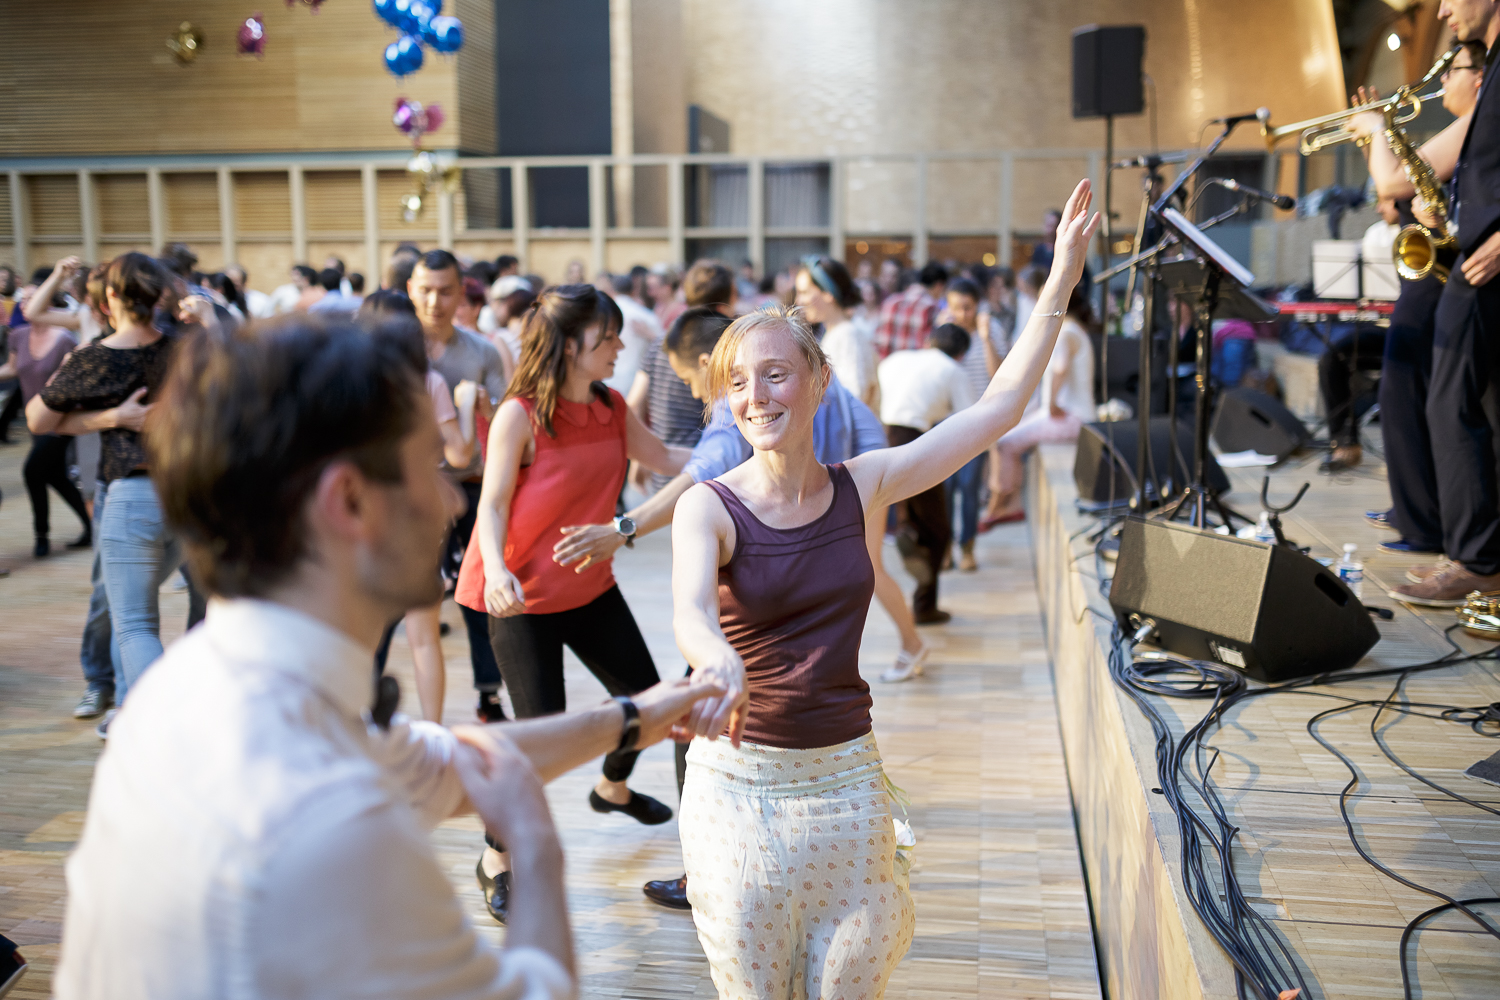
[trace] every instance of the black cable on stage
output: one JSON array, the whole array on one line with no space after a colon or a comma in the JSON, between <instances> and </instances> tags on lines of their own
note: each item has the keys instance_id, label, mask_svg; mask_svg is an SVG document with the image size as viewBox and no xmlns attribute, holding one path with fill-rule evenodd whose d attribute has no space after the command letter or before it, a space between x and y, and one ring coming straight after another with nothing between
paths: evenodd
<instances>
[{"instance_id":1,"label":"black cable on stage","mask_svg":"<svg viewBox=\"0 0 1500 1000\"><path fill-rule=\"evenodd\" d=\"M1237 995L1244 999L1246 987L1267 1000L1295 988L1302 999L1312 996L1289 949L1266 919L1248 905L1232 865L1233 841L1238 832L1208 776L1219 752L1203 740L1221 722L1230 708L1249 698L1281 693L1331 698L1347 703L1314 716L1307 723L1309 734L1344 763L1354 777L1341 794L1339 810L1352 845L1370 866L1409 887L1445 901L1410 922L1402 934L1400 960L1405 996L1411 998L1411 979L1407 953L1410 940L1423 922L1452 908L1460 911L1499 939L1500 933L1486 923L1470 906L1500 902L1500 898L1456 899L1403 878L1373 859L1358 841L1347 811L1348 792L1359 780L1350 760L1318 736L1313 727L1324 717L1362 707L1377 708L1371 724L1373 739L1390 762L1444 795L1491 812L1497 811L1425 778L1400 760L1378 735L1378 717L1386 711L1469 725L1480 735L1500 737L1500 703L1471 708L1396 700L1406 679L1415 673L1497 658L1499 649L1477 654L1465 653L1444 630L1450 651L1425 663L1370 671L1334 671L1250 690L1242 674L1220 664L1169 656L1143 662L1128 654L1119 622L1113 622L1109 667L1114 680L1140 708L1154 729L1159 788L1178 820L1185 888L1191 906L1235 966ZM1177 741L1147 695L1213 700L1208 712ZM1398 681L1384 700L1356 699L1306 688L1356 682L1394 675ZM1100 548L1109 530L1120 518L1114 517L1096 531L1094 552L1101 593L1107 597L1110 580L1104 576ZM1205 846L1217 857L1216 869L1223 886L1222 907L1204 859ZM1182 795L1182 782L1192 789L1213 819L1205 820ZM1183 767L1190 747L1193 767Z\"/></svg>"}]
</instances>

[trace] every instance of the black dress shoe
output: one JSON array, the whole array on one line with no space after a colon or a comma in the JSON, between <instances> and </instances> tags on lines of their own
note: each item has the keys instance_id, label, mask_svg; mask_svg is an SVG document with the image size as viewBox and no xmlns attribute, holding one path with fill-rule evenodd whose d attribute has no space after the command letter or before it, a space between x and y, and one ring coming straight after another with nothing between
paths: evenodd
<instances>
[{"instance_id":1,"label":"black dress shoe","mask_svg":"<svg viewBox=\"0 0 1500 1000\"><path fill-rule=\"evenodd\" d=\"M672 810L656 799L639 793L632 790L630 800L624 804L616 804L606 800L591 790L589 798L590 804L594 811L604 813L617 811L625 813L645 825L658 825L666 822L672 818Z\"/></svg>"},{"instance_id":2,"label":"black dress shoe","mask_svg":"<svg viewBox=\"0 0 1500 1000\"><path fill-rule=\"evenodd\" d=\"M48 537L44 536L38 536L35 541L33 553L35 558L42 558L47 557L50 553L50 545Z\"/></svg>"},{"instance_id":3,"label":"black dress shoe","mask_svg":"<svg viewBox=\"0 0 1500 1000\"><path fill-rule=\"evenodd\" d=\"M93 540L91 530L85 530L80 536L71 542L67 543L66 548L70 550L75 550L92 548L93 544Z\"/></svg>"},{"instance_id":4,"label":"black dress shoe","mask_svg":"<svg viewBox=\"0 0 1500 1000\"><path fill-rule=\"evenodd\" d=\"M485 874L482 857L476 865L476 876L488 910L493 919L502 925L507 923L508 899L511 886L510 871L501 872L492 878Z\"/></svg>"},{"instance_id":5,"label":"black dress shoe","mask_svg":"<svg viewBox=\"0 0 1500 1000\"><path fill-rule=\"evenodd\" d=\"M915 615L914 620L916 625L923 625L944 624L950 621L952 617L950 613L942 610L933 610Z\"/></svg>"},{"instance_id":6,"label":"black dress shoe","mask_svg":"<svg viewBox=\"0 0 1500 1000\"><path fill-rule=\"evenodd\" d=\"M677 879L650 881L643 886L643 893L648 899L665 907L678 910L691 910L691 905L686 896L687 876L685 875Z\"/></svg>"},{"instance_id":7,"label":"black dress shoe","mask_svg":"<svg viewBox=\"0 0 1500 1000\"><path fill-rule=\"evenodd\" d=\"M497 692L480 692L476 713L479 719L484 722L489 723L506 721L507 717Z\"/></svg>"}]
</instances>

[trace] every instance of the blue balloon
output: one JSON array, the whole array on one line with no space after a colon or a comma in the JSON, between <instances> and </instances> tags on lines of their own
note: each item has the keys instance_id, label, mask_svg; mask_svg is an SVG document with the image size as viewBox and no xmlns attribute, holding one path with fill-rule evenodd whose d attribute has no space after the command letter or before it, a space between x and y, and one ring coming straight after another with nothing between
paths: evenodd
<instances>
[{"instance_id":1,"label":"blue balloon","mask_svg":"<svg viewBox=\"0 0 1500 1000\"><path fill-rule=\"evenodd\" d=\"M401 56L405 70L403 76L417 71L422 67L424 60L424 53L420 39L413 35L405 35L397 41L398 50Z\"/></svg>"},{"instance_id":2,"label":"blue balloon","mask_svg":"<svg viewBox=\"0 0 1500 1000\"><path fill-rule=\"evenodd\" d=\"M409 9L411 17L415 26L409 29L409 33L419 35L425 32L432 19L438 14L427 0L410 0Z\"/></svg>"},{"instance_id":3,"label":"blue balloon","mask_svg":"<svg viewBox=\"0 0 1500 1000\"><path fill-rule=\"evenodd\" d=\"M458 18L449 16L440 16L432 19L428 31L424 32L424 38L435 51L446 54L455 53L462 45L464 40L462 23Z\"/></svg>"},{"instance_id":4,"label":"blue balloon","mask_svg":"<svg viewBox=\"0 0 1500 1000\"><path fill-rule=\"evenodd\" d=\"M433 17L439 16L442 12L443 0L424 0L431 8Z\"/></svg>"},{"instance_id":5,"label":"blue balloon","mask_svg":"<svg viewBox=\"0 0 1500 1000\"><path fill-rule=\"evenodd\" d=\"M412 36L407 35L388 45L384 51L384 62L388 71L399 78L410 74L421 68L423 61L423 54L420 42Z\"/></svg>"},{"instance_id":6,"label":"blue balloon","mask_svg":"<svg viewBox=\"0 0 1500 1000\"><path fill-rule=\"evenodd\" d=\"M406 34L411 34L419 30L420 25L413 9L414 4L424 4L426 0L391 0L392 13L389 22Z\"/></svg>"},{"instance_id":7,"label":"blue balloon","mask_svg":"<svg viewBox=\"0 0 1500 1000\"><path fill-rule=\"evenodd\" d=\"M381 20L393 27L399 27L395 10L395 0L373 0L374 11Z\"/></svg>"}]
</instances>

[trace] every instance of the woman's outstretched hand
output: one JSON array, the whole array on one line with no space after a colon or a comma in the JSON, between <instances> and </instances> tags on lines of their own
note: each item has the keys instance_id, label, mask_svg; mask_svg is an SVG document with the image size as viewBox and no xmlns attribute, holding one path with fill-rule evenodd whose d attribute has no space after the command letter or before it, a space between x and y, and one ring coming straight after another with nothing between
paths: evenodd
<instances>
[{"instance_id":1,"label":"woman's outstretched hand","mask_svg":"<svg viewBox=\"0 0 1500 1000\"><path fill-rule=\"evenodd\" d=\"M1087 255L1089 243L1098 228L1100 217L1098 213L1088 214L1092 196L1091 184L1088 179L1082 179L1064 206L1055 244L1052 277L1071 290L1081 278Z\"/></svg>"}]
</instances>

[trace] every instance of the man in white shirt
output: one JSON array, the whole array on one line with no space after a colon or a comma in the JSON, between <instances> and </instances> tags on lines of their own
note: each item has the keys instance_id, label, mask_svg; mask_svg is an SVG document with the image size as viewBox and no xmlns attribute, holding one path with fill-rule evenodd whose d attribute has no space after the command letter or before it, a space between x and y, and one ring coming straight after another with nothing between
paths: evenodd
<instances>
[{"instance_id":1,"label":"man in white shirt","mask_svg":"<svg viewBox=\"0 0 1500 1000\"><path fill-rule=\"evenodd\" d=\"M583 712L496 726L448 728L395 716L394 681L383 679L372 709L372 654L387 623L439 597L438 555L461 496L440 472L441 436L418 368L426 365L392 336L303 318L222 343L205 337L186 344L151 436L153 473L166 517L188 542L195 577L216 596L206 621L168 650L117 717L96 770L83 836L67 867L68 901L55 991L60 998L335 997L563 999L577 994L562 878L562 855L541 783L606 751L648 744L667 735L700 694L678 681ZM433 853L427 832L439 821L472 808L508 846L513 870L510 929L499 953L479 943Z\"/></svg>"},{"instance_id":2,"label":"man in white shirt","mask_svg":"<svg viewBox=\"0 0 1500 1000\"><path fill-rule=\"evenodd\" d=\"M963 328L951 323L937 327L929 337L927 348L895 351L882 361L878 370L882 422L886 424L889 443L893 448L910 442L953 413L974 404L976 398L959 360L970 348L970 337ZM897 545L907 569L918 582L913 594L913 616L918 625L945 623L952 615L937 608L938 574L953 539L945 486L941 483L899 504Z\"/></svg>"}]
</instances>

